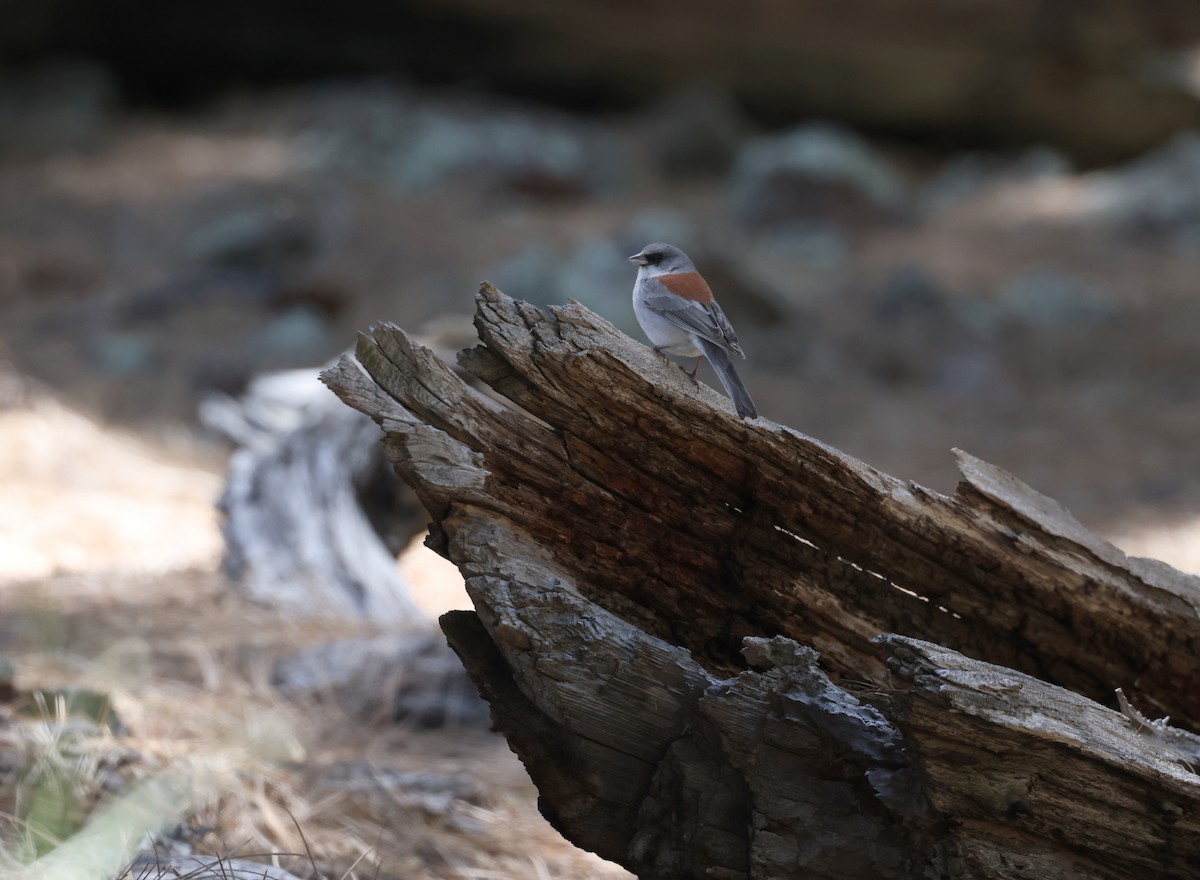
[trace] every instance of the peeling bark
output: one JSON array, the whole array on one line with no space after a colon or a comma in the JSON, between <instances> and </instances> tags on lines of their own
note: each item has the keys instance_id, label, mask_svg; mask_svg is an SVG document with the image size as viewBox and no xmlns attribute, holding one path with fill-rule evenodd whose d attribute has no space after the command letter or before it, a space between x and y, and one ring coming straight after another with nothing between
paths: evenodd
<instances>
[{"instance_id":1,"label":"peeling bark","mask_svg":"<svg viewBox=\"0 0 1200 880\"><path fill-rule=\"evenodd\" d=\"M1200 784L1186 750L1200 724L1200 580L1146 560L1131 559L1083 528L1064 508L987 463L958 452L963 481L952 498L897 479L781 425L736 419L724 397L700 386L578 304L541 311L483 285L475 321L482 345L459 356L461 364L512 405L486 398L397 327L376 326L324 378L343 400L383 426L385 454L434 517L429 543L463 570L476 611L443 617L444 629L539 788L543 812L569 839L646 877L965 877L1200 876ZM1148 711L1173 717L1170 737L1107 707L1120 686Z\"/></svg>"}]
</instances>

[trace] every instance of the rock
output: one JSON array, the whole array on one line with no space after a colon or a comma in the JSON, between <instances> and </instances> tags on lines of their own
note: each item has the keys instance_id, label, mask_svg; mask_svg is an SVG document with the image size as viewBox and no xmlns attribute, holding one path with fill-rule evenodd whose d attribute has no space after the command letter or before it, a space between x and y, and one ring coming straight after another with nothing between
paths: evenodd
<instances>
[{"instance_id":1,"label":"rock","mask_svg":"<svg viewBox=\"0 0 1200 880\"><path fill-rule=\"evenodd\" d=\"M1002 286L996 301L1000 317L1039 330L1061 332L1084 332L1110 320L1118 314L1119 309L1106 292L1095 283L1074 274L1048 267L1039 267L1014 277Z\"/></svg>"},{"instance_id":2,"label":"rock","mask_svg":"<svg viewBox=\"0 0 1200 880\"><path fill-rule=\"evenodd\" d=\"M990 337L969 322L968 313L974 301L946 289L937 278L919 265L910 263L893 267L876 290L871 291L864 303L866 311L859 320L852 314L842 317L843 355L847 369L860 368L870 377L886 386L915 386L955 397L985 398L995 402L1011 399L1013 390L1005 374L1002 358Z\"/></svg>"},{"instance_id":3,"label":"rock","mask_svg":"<svg viewBox=\"0 0 1200 880\"><path fill-rule=\"evenodd\" d=\"M287 309L270 320L257 335L254 344L255 349L265 354L301 362L305 359L315 359L327 354L332 347L331 338L332 332L328 322L320 312L308 306L296 306Z\"/></svg>"},{"instance_id":4,"label":"rock","mask_svg":"<svg viewBox=\"0 0 1200 880\"><path fill-rule=\"evenodd\" d=\"M598 123L581 121L540 108L515 103L443 94L417 94L386 84L361 83L298 93L278 124L291 132L292 147L302 166L335 170L376 183L385 182L398 191L424 193L452 182L492 194L513 195L536 200L552 200L608 190L621 182L631 159L621 141Z\"/></svg>"},{"instance_id":5,"label":"rock","mask_svg":"<svg viewBox=\"0 0 1200 880\"><path fill-rule=\"evenodd\" d=\"M17 75L10 74L0 82L0 151L41 152L82 146L97 138L101 129L110 119L118 104L118 90L115 79L106 68L84 60L61 60L49 62Z\"/></svg>"},{"instance_id":6,"label":"rock","mask_svg":"<svg viewBox=\"0 0 1200 880\"><path fill-rule=\"evenodd\" d=\"M508 190L538 197L577 195L588 190L588 153L581 139L565 126L516 114L487 117L464 117L451 113L430 111L424 114L404 148L396 152L392 165L392 178L401 188L428 189L450 177L473 179L491 188Z\"/></svg>"},{"instance_id":7,"label":"rock","mask_svg":"<svg viewBox=\"0 0 1200 880\"><path fill-rule=\"evenodd\" d=\"M938 283L918 266L907 264L895 268L889 273L874 303L874 310L877 318L885 322L890 322L912 317L939 317L947 312L947 296Z\"/></svg>"},{"instance_id":8,"label":"rock","mask_svg":"<svg viewBox=\"0 0 1200 880\"><path fill-rule=\"evenodd\" d=\"M625 229L619 234L619 246L626 251L625 257L637 252L649 242L662 241L674 244L690 254L695 251L701 237L695 217L677 208L663 205L656 205L639 210L628 222Z\"/></svg>"},{"instance_id":9,"label":"rock","mask_svg":"<svg viewBox=\"0 0 1200 880\"><path fill-rule=\"evenodd\" d=\"M760 227L790 223L812 224L838 220L844 222L895 218L901 214L907 193L906 183L895 168L857 135L846 129L823 123L813 123L782 133L753 139L738 153L731 180L732 197L737 214L743 221Z\"/></svg>"},{"instance_id":10,"label":"rock","mask_svg":"<svg viewBox=\"0 0 1200 880\"><path fill-rule=\"evenodd\" d=\"M560 246L538 242L530 245L488 271L484 275L499 287L522 299L541 305L561 303L570 297L605 315L623 328L636 327L631 308L624 305L629 298L635 273L626 258L641 246L622 245L609 238L591 238L570 246Z\"/></svg>"},{"instance_id":11,"label":"rock","mask_svg":"<svg viewBox=\"0 0 1200 880\"><path fill-rule=\"evenodd\" d=\"M923 187L916 199L922 213L932 213L957 203L995 185L1061 178L1072 172L1071 163L1063 154L1047 146L1037 146L1029 149L1012 158L973 153L958 154L946 162L932 180Z\"/></svg>"},{"instance_id":12,"label":"rock","mask_svg":"<svg viewBox=\"0 0 1200 880\"><path fill-rule=\"evenodd\" d=\"M542 306L572 298L604 316L634 338L644 338L635 318L630 301L636 271L627 258L651 241L668 241L680 245L700 266L739 332L783 323L787 314L783 303L787 296L777 293L771 285L750 275L736 253L711 246L685 215L670 208L644 210L633 218L625 229L612 236L589 238L567 247L535 242L486 273L487 279L514 296Z\"/></svg>"},{"instance_id":13,"label":"rock","mask_svg":"<svg viewBox=\"0 0 1200 880\"><path fill-rule=\"evenodd\" d=\"M415 807L433 815L450 816L457 803L479 805L482 795L476 780L471 773L428 770L407 771L381 766L375 763L354 761L331 765L319 781L323 788L346 791L383 788L407 806Z\"/></svg>"},{"instance_id":14,"label":"rock","mask_svg":"<svg viewBox=\"0 0 1200 880\"><path fill-rule=\"evenodd\" d=\"M136 333L105 333L95 340L91 347L91 360L98 371L107 376L117 378L130 376L145 372L153 366L155 359L154 343L145 335Z\"/></svg>"},{"instance_id":15,"label":"rock","mask_svg":"<svg viewBox=\"0 0 1200 880\"><path fill-rule=\"evenodd\" d=\"M650 147L661 170L668 177L714 176L724 174L730 169L737 151L751 125L726 91L696 85L667 95L650 110L647 136ZM674 240L669 237L655 240Z\"/></svg>"},{"instance_id":16,"label":"rock","mask_svg":"<svg viewBox=\"0 0 1200 880\"><path fill-rule=\"evenodd\" d=\"M798 263L817 269L834 269L843 265L851 254L851 243L844 229L837 223L817 223L802 225L791 225L765 230L758 238L763 247L771 256Z\"/></svg>"},{"instance_id":17,"label":"rock","mask_svg":"<svg viewBox=\"0 0 1200 880\"><path fill-rule=\"evenodd\" d=\"M633 311L630 302L633 283L637 269L628 262L627 257L639 249L641 245L629 250L610 239L593 239L581 243L566 254L555 277L555 284L558 291L557 303L571 297L600 313L608 315L619 325L626 326Z\"/></svg>"},{"instance_id":18,"label":"rock","mask_svg":"<svg viewBox=\"0 0 1200 880\"><path fill-rule=\"evenodd\" d=\"M362 639L352 639L315 646L276 662L271 681L285 694L330 693L351 717L372 721L387 718L428 729L465 726L487 726L489 716L487 704L480 699L456 655L449 649L440 633L421 630Z\"/></svg>"},{"instance_id":19,"label":"rock","mask_svg":"<svg viewBox=\"0 0 1200 880\"><path fill-rule=\"evenodd\" d=\"M484 276L503 290L512 291L514 296L539 305L562 301L563 296L556 290L559 256L552 245L542 242L534 242L484 272Z\"/></svg>"},{"instance_id":20,"label":"rock","mask_svg":"<svg viewBox=\"0 0 1200 880\"><path fill-rule=\"evenodd\" d=\"M302 260L311 255L315 247L315 232L296 214L294 205L288 199L274 199L269 201L235 205L193 231L186 244L188 252L199 261L216 267L258 271L274 271Z\"/></svg>"},{"instance_id":21,"label":"rock","mask_svg":"<svg viewBox=\"0 0 1200 880\"><path fill-rule=\"evenodd\" d=\"M1112 224L1128 232L1174 237L1181 244L1193 246L1200 244L1200 131L1189 131L1178 135L1160 149L1115 170L1095 172L1085 178L1084 211L1093 219Z\"/></svg>"}]
</instances>

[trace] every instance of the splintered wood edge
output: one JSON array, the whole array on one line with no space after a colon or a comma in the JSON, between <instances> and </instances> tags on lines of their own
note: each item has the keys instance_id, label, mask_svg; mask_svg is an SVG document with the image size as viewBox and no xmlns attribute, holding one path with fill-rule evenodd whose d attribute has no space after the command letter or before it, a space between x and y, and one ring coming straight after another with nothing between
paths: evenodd
<instances>
[{"instance_id":1,"label":"splintered wood edge","mask_svg":"<svg viewBox=\"0 0 1200 880\"><path fill-rule=\"evenodd\" d=\"M1174 788L1200 800L1200 776L1183 765L1180 750L1140 734L1130 719L1077 693L1005 667L973 659L934 643L887 633L877 638L893 675L904 682L905 694L932 701L948 712L973 716L1010 738L1014 732L1045 743L1065 746L1074 752L1125 772L1134 772L1165 787ZM908 736L922 737L901 722Z\"/></svg>"},{"instance_id":2,"label":"splintered wood edge","mask_svg":"<svg viewBox=\"0 0 1200 880\"><path fill-rule=\"evenodd\" d=\"M1039 492L1001 468L957 448L953 450L960 473L967 484L986 498L1006 509L1051 536L1065 540L1089 552L1101 562L1128 573L1134 580L1167 592L1177 599L1182 599L1200 616L1200 577L1183 572L1159 561L1133 558L1082 525L1062 503Z\"/></svg>"},{"instance_id":3,"label":"splintered wood edge","mask_svg":"<svg viewBox=\"0 0 1200 880\"><path fill-rule=\"evenodd\" d=\"M1117 548L1097 536L1081 524L1067 508L1056 500L1040 493L1010 473L963 450L955 448L953 452L960 472L966 482L986 497L1011 510L1049 534L1071 541L1085 547L1106 561L1116 564L1125 557Z\"/></svg>"},{"instance_id":4,"label":"splintered wood edge","mask_svg":"<svg viewBox=\"0 0 1200 880\"><path fill-rule=\"evenodd\" d=\"M1009 554L1019 567L1023 560L1043 561L1070 575L1100 584L1110 612L1133 604L1139 615L1165 614L1171 637L1183 644L1196 617L1200 583L1163 567L1137 566L1085 529L1063 508L994 466L959 452L967 487L955 500L893 478L835 449L760 418L752 423L719 416L693 393L683 373L578 304L541 310L508 297L487 283L478 296L476 324L486 339L487 372L497 373L503 360L512 372L511 386L538 406L545 397L547 418L564 437L589 436L597 413L616 412L605 430L619 429L626 419L661 440L704 432L706 446L734 459L749 448L768 468L790 460L807 487L817 494L844 493L865 506L872 528L894 526L926 541L966 539L986 553L998 553L991 536L1014 536L1027 546L1027 552ZM488 489L481 463L505 436L532 439L529 431L552 433L539 418L495 403L464 383L460 375L394 325L380 324L358 339L358 364L342 361L327 380L351 405L368 412L392 435L384 442L389 457L422 492L422 500L433 512L469 499L503 517L513 513L481 497ZM1119 685L1131 686L1138 678L1134 672L1105 673L1104 658L1092 658L1081 674L1093 699ZM1177 701L1144 684L1145 692L1134 694L1150 707L1190 718ZM911 548L901 559L938 569L935 548ZM1067 601L1056 579L1042 582L1051 599ZM832 540L848 539L837 531L854 525L831 519ZM465 447L440 450L441 431ZM888 575L884 560L866 560L863 567ZM627 398L596 399L617 386ZM500 467L513 450L499 449L494 463ZM883 621L868 636L894 628ZM635 447L626 442L618 447L628 455ZM954 590L953 578L937 582Z\"/></svg>"},{"instance_id":5,"label":"splintered wood edge","mask_svg":"<svg viewBox=\"0 0 1200 880\"><path fill-rule=\"evenodd\" d=\"M1073 692L1006 668L973 660L937 645L896 635L877 638L901 690L889 714L913 751L926 791L936 808L956 818L955 835L973 876L1081 876L1120 879L1144 872L1156 876L1191 876L1184 867L1200 861L1200 778L1173 747L1139 733L1128 719ZM1014 863L1034 873L1010 873Z\"/></svg>"}]
</instances>

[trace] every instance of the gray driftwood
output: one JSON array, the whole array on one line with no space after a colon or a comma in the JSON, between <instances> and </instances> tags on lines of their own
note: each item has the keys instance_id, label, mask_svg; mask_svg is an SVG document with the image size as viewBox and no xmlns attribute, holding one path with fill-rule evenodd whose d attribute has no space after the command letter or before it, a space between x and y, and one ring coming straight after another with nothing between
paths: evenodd
<instances>
[{"instance_id":1,"label":"gray driftwood","mask_svg":"<svg viewBox=\"0 0 1200 880\"><path fill-rule=\"evenodd\" d=\"M337 404L317 381L318 368L268 374L256 378L241 397L213 396L203 402L200 414L204 423L236 444L220 506L224 514L225 570L251 599L302 615L331 615L407 623L426 619L414 603L396 565L396 554L409 535L401 530L419 519L419 505L385 469L380 453L378 428L366 417ZM379 533L397 529L390 544Z\"/></svg>"},{"instance_id":2,"label":"gray driftwood","mask_svg":"<svg viewBox=\"0 0 1200 880\"><path fill-rule=\"evenodd\" d=\"M476 610L443 616L443 628L538 787L542 811L569 839L648 878L1071 877L1200 877L1200 778L1193 767L1200 710L1200 581L1158 563L1130 558L1083 528L1065 509L987 463L958 452L963 481L952 497L891 477L798 432L765 420L740 421L727 402L578 304L540 311L483 285L475 319L482 345L459 356L462 364L513 406L487 399L398 327L376 326L324 378L342 399L383 426L385 453L434 518L429 543L462 569ZM1171 715L1173 728L1114 710L1116 688L1150 716Z\"/></svg>"}]
</instances>

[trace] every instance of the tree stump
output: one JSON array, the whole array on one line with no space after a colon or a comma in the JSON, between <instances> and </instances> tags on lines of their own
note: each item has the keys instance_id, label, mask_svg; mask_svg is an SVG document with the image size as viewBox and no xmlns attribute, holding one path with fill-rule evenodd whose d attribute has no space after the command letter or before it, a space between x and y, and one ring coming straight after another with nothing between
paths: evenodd
<instances>
[{"instance_id":1,"label":"tree stump","mask_svg":"<svg viewBox=\"0 0 1200 880\"><path fill-rule=\"evenodd\" d=\"M476 610L445 615L441 625L539 789L542 813L570 840L647 878L1073 877L1200 876L1200 728L1200 579L1123 553L1085 529L1064 508L995 467L958 451L963 481L952 497L892 477L781 424L737 419L727 402L578 304L540 311L484 284L474 320L482 345L460 354L460 363L509 403L486 398L397 326L375 325L323 379L344 401L383 427L385 454L433 517L428 543L460 567ZM1113 709L1117 687L1149 714L1170 715L1176 727Z\"/></svg>"}]
</instances>

